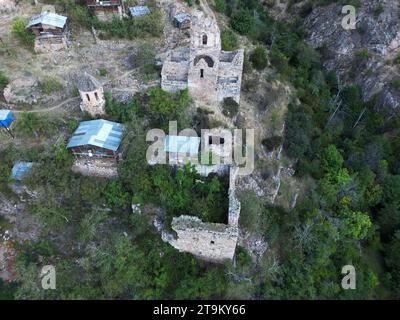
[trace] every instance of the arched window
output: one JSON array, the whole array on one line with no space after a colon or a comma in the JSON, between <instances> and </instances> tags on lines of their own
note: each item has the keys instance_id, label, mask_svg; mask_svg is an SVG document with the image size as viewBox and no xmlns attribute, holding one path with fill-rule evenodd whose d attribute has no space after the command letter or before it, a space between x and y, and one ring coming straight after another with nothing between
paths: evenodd
<instances>
[{"instance_id":1,"label":"arched window","mask_svg":"<svg viewBox=\"0 0 400 320\"><path fill-rule=\"evenodd\" d=\"M204 69L200 69L200 78L204 78Z\"/></svg>"},{"instance_id":2,"label":"arched window","mask_svg":"<svg viewBox=\"0 0 400 320\"><path fill-rule=\"evenodd\" d=\"M203 45L207 45L208 41L208 39L207 35L203 35L202 40Z\"/></svg>"},{"instance_id":3,"label":"arched window","mask_svg":"<svg viewBox=\"0 0 400 320\"><path fill-rule=\"evenodd\" d=\"M99 101L99 97L97 92L95 92L95 97L97 101Z\"/></svg>"},{"instance_id":4,"label":"arched window","mask_svg":"<svg viewBox=\"0 0 400 320\"><path fill-rule=\"evenodd\" d=\"M86 94L86 97L89 102L90 100L90 98L89 94Z\"/></svg>"}]
</instances>

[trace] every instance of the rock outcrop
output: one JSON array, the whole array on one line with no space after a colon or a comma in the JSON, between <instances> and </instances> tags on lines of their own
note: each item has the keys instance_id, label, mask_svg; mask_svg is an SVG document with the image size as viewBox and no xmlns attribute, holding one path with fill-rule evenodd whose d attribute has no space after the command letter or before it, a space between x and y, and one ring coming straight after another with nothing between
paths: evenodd
<instances>
[{"instance_id":1,"label":"rock outcrop","mask_svg":"<svg viewBox=\"0 0 400 320\"><path fill-rule=\"evenodd\" d=\"M392 63L400 52L400 23L399 18L400 10L398 0L361 0L361 6L356 9L356 30L345 30L342 26L342 20L345 16L342 12L342 4L332 4L327 6L314 8L310 15L305 19L304 24L307 34L307 41L315 48L321 52L323 63L327 69L335 71L339 76L342 83L355 83L361 86L364 101L367 101L376 96L375 105L378 112L386 106L392 113L400 105L400 89L392 84L392 80L399 79L399 66Z\"/></svg>"}]
</instances>

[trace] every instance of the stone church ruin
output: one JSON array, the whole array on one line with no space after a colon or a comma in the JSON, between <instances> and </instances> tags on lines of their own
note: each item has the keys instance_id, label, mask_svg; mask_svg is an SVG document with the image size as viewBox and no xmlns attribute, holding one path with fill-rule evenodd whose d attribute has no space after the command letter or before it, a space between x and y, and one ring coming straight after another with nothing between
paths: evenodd
<instances>
[{"instance_id":1,"label":"stone church ruin","mask_svg":"<svg viewBox=\"0 0 400 320\"><path fill-rule=\"evenodd\" d=\"M220 30L214 18L215 17L207 17L201 12L197 12L192 16L191 27L191 39L189 47L180 47L171 51L164 62L162 70L162 80L161 85L163 90L170 92L174 92L188 88L190 94L194 99L211 104L222 101L226 98L231 98L239 104L242 78L244 55L243 49L231 52L221 51L221 45Z\"/></svg>"}]
</instances>

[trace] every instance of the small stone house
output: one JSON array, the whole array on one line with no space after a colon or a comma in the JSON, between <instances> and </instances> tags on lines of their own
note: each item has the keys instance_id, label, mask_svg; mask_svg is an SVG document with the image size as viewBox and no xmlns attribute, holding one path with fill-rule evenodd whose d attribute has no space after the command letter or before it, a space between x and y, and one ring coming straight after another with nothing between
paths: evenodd
<instances>
[{"instance_id":1,"label":"small stone house","mask_svg":"<svg viewBox=\"0 0 400 320\"><path fill-rule=\"evenodd\" d=\"M67 144L67 149L71 150L74 156L81 158L81 157L92 158L107 158L116 159L118 155L118 151L121 141L123 133L123 125L121 124L101 119L97 120L85 121L81 123Z\"/></svg>"},{"instance_id":2,"label":"small stone house","mask_svg":"<svg viewBox=\"0 0 400 320\"><path fill-rule=\"evenodd\" d=\"M105 103L104 92L103 87L98 80L89 74L86 73L78 78L77 85L78 90L82 101L80 107L83 112L88 112L92 117L105 114Z\"/></svg>"},{"instance_id":3,"label":"small stone house","mask_svg":"<svg viewBox=\"0 0 400 320\"><path fill-rule=\"evenodd\" d=\"M191 25L191 16L187 13L180 13L174 16L174 26L180 29L190 29Z\"/></svg>"},{"instance_id":4,"label":"small stone house","mask_svg":"<svg viewBox=\"0 0 400 320\"><path fill-rule=\"evenodd\" d=\"M123 5L122 0L111 0L107 1L95 0L86 0L86 4L90 9L94 10L95 15L101 20L104 21L110 20L114 17L112 16L117 16L121 19L123 15Z\"/></svg>"},{"instance_id":5,"label":"small stone house","mask_svg":"<svg viewBox=\"0 0 400 320\"><path fill-rule=\"evenodd\" d=\"M32 17L28 22L26 29L29 30L35 34L35 41L34 50L38 53L42 53L61 50L67 47L67 17L50 12L44 12L39 15Z\"/></svg>"}]
</instances>

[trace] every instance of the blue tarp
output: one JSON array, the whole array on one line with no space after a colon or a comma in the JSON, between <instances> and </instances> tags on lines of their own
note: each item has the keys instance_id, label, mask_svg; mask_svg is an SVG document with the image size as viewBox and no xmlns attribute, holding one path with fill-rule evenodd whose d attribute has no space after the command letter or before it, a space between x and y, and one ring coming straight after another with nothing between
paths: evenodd
<instances>
[{"instance_id":1,"label":"blue tarp","mask_svg":"<svg viewBox=\"0 0 400 320\"><path fill-rule=\"evenodd\" d=\"M137 17L145 15L150 13L150 9L146 6L136 6L134 7L129 7L129 10L132 17Z\"/></svg>"},{"instance_id":2,"label":"blue tarp","mask_svg":"<svg viewBox=\"0 0 400 320\"><path fill-rule=\"evenodd\" d=\"M25 176L31 169L33 165L33 162L31 162L17 161L14 165L12 169L12 173L11 175L12 179L19 181L22 181Z\"/></svg>"},{"instance_id":3,"label":"blue tarp","mask_svg":"<svg viewBox=\"0 0 400 320\"><path fill-rule=\"evenodd\" d=\"M0 127L9 127L10 125L13 121L12 115L10 110L0 110Z\"/></svg>"},{"instance_id":4,"label":"blue tarp","mask_svg":"<svg viewBox=\"0 0 400 320\"><path fill-rule=\"evenodd\" d=\"M169 152L190 154L191 156L195 156L199 153L200 139L199 137L183 136L177 136L167 135L164 142L164 151Z\"/></svg>"}]
</instances>

